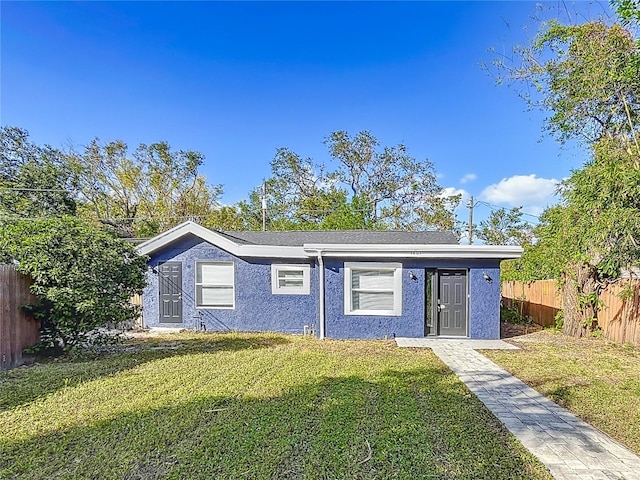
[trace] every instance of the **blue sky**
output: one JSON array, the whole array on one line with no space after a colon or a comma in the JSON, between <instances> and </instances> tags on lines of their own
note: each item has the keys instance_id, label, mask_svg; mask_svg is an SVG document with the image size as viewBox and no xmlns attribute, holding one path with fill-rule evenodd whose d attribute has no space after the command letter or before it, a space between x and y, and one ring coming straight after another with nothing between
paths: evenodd
<instances>
[{"instance_id":1,"label":"blue sky","mask_svg":"<svg viewBox=\"0 0 640 480\"><path fill-rule=\"evenodd\" d=\"M385 145L406 144L412 157L433 161L443 187L499 206L519 206L536 215L553 200L553 184L582 163L583 155L542 137L542 113L529 111L513 90L499 85L480 68L480 62L491 60L490 46L500 50L525 39L536 2L384 2L380 3L242 2L2 2L1 8L1 123L28 129L34 142L58 146L83 145L96 136L105 141L123 139L133 148L138 144L166 140L176 149L195 149L207 156L203 172L211 182L224 184L223 203L236 203L270 174L269 163L280 146L322 162L330 161L322 141L332 130L371 131ZM490 212L480 204L475 212L479 220Z\"/></svg>"}]
</instances>

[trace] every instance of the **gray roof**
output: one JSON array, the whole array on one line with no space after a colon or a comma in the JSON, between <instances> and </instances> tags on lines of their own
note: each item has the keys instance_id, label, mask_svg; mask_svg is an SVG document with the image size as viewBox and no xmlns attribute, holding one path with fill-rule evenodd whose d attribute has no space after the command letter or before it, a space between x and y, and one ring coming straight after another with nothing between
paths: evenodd
<instances>
[{"instance_id":1,"label":"gray roof","mask_svg":"<svg viewBox=\"0 0 640 480\"><path fill-rule=\"evenodd\" d=\"M405 231L389 231L344 230L340 231L249 231L229 232L217 232L238 244L251 245L296 246L307 244L395 244L399 245L418 244L458 244L458 238L451 231L425 231L421 232Z\"/></svg>"}]
</instances>

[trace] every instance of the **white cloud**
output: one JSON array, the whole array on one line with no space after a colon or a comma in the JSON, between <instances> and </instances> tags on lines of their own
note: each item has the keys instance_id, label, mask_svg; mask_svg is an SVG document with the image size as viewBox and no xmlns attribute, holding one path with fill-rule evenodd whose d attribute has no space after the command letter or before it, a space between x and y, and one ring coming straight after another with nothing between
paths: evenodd
<instances>
[{"instance_id":1,"label":"white cloud","mask_svg":"<svg viewBox=\"0 0 640 480\"><path fill-rule=\"evenodd\" d=\"M469 192L465 191L464 189L460 189L455 187L445 187L440 194L440 198L445 198L450 197L456 195L460 195L463 197L454 212L457 218L461 218L465 215L464 213L466 209L466 203L470 196Z\"/></svg>"},{"instance_id":2,"label":"white cloud","mask_svg":"<svg viewBox=\"0 0 640 480\"><path fill-rule=\"evenodd\" d=\"M555 179L538 178L534 173L529 175L515 175L511 177L502 179L499 183L490 185L481 192L480 198L490 203L507 204L513 207L522 206L527 207L528 211L534 210L539 211L549 204L554 203L554 195L559 181Z\"/></svg>"},{"instance_id":3,"label":"white cloud","mask_svg":"<svg viewBox=\"0 0 640 480\"><path fill-rule=\"evenodd\" d=\"M475 180L477 177L477 175L473 173L470 173L465 175L460 179L460 183L465 184L468 182Z\"/></svg>"},{"instance_id":4,"label":"white cloud","mask_svg":"<svg viewBox=\"0 0 640 480\"><path fill-rule=\"evenodd\" d=\"M467 192L463 189L458 189L454 187L446 187L442 189L442 191L439 196L443 198L461 194L463 198L468 198L469 196L468 192Z\"/></svg>"}]
</instances>

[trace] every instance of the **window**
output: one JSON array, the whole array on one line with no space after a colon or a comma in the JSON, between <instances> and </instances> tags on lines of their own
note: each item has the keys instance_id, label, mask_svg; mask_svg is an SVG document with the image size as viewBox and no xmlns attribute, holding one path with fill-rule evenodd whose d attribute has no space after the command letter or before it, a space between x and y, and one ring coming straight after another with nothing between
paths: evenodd
<instances>
[{"instance_id":1,"label":"window","mask_svg":"<svg viewBox=\"0 0 640 480\"><path fill-rule=\"evenodd\" d=\"M402 312L402 265L398 263L362 263L346 262L344 270L344 295L345 315L379 315L400 316Z\"/></svg>"},{"instance_id":2,"label":"window","mask_svg":"<svg viewBox=\"0 0 640 480\"><path fill-rule=\"evenodd\" d=\"M425 336L430 335L436 335L436 328L435 330L437 315L437 302L433 303L437 296L437 277L435 269L426 269L425 274Z\"/></svg>"},{"instance_id":3,"label":"window","mask_svg":"<svg viewBox=\"0 0 640 480\"><path fill-rule=\"evenodd\" d=\"M196 307L223 308L232 309L235 307L234 282L234 262L196 262Z\"/></svg>"},{"instance_id":4,"label":"window","mask_svg":"<svg viewBox=\"0 0 640 480\"><path fill-rule=\"evenodd\" d=\"M272 264L271 268L272 278L272 294L297 294L301 295L310 293L310 265L286 265Z\"/></svg>"}]
</instances>

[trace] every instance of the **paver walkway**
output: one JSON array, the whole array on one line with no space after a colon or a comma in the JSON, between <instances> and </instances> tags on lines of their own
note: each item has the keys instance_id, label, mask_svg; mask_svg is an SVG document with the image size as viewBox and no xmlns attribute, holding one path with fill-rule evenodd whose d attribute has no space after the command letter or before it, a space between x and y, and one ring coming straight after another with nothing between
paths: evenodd
<instances>
[{"instance_id":1,"label":"paver walkway","mask_svg":"<svg viewBox=\"0 0 640 480\"><path fill-rule=\"evenodd\" d=\"M397 345L403 347L429 347L447 365L527 449L547 466L556 479L612 479L640 480L640 458L617 442L548 399L473 349L487 347L479 340L409 339L397 338ZM514 348L514 346L501 341L490 341L490 348L500 348L500 344Z\"/></svg>"}]
</instances>

